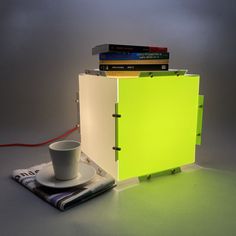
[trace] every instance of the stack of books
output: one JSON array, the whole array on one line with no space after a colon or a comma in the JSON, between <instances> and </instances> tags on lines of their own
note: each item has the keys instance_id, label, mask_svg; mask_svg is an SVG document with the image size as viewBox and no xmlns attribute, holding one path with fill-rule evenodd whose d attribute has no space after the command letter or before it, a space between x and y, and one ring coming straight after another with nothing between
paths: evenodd
<instances>
[{"instance_id":1,"label":"stack of books","mask_svg":"<svg viewBox=\"0 0 236 236\"><path fill-rule=\"evenodd\" d=\"M128 45L108 44L103 44L92 48L92 54L94 55L99 54L99 70L101 71L108 72L107 75L135 75L143 71L164 71L168 70L169 64L169 53L167 47L160 47Z\"/></svg>"}]
</instances>

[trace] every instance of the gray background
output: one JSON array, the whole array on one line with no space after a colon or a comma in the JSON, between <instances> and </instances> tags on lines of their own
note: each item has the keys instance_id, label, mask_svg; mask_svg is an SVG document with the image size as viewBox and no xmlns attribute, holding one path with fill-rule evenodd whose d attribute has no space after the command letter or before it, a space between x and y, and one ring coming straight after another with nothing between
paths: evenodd
<instances>
[{"instance_id":1,"label":"gray background","mask_svg":"<svg viewBox=\"0 0 236 236\"><path fill-rule=\"evenodd\" d=\"M101 43L112 43L146 45L159 45L168 47L171 55L170 68L186 68L191 73L201 74L200 94L205 95L205 107L203 129L203 144L197 148L196 159L199 164L206 167L230 171L234 171L236 166L235 144L236 98L235 90L236 86L235 70L236 54L236 33L235 29L236 15L236 3L232 0L221 1L169 0L162 1L152 0L141 1L129 0L110 1L102 0L53 0L27 0L1 0L0 6L0 143L22 142L29 143L39 142L55 136L74 126L77 121L76 105L74 101L77 88L77 75L85 69L98 67L98 57L91 55L91 48ZM46 147L32 149L22 148L9 148L1 149L1 185L9 186L8 176L14 168L24 167L48 160ZM73 134L71 138L77 138L78 134Z\"/></svg>"},{"instance_id":2,"label":"gray background","mask_svg":"<svg viewBox=\"0 0 236 236\"><path fill-rule=\"evenodd\" d=\"M0 105L1 109L0 124L0 143L17 141L22 142L37 142L59 134L73 126L76 122L76 107L74 102L77 85L77 74L87 68L98 68L98 57L91 55L91 48L99 44L108 42L113 43L155 45L168 46L171 55L170 68L186 68L192 73L197 73L201 75L201 86L200 93L205 95L205 103L203 145L198 151L197 158L200 163L205 164L220 162L220 166L234 160L234 154L228 150L234 148L235 122L236 118L235 93L236 86L234 68L236 56L236 33L235 29L236 13L236 5L233 1L175 1L171 0L159 1L151 0L145 1L129 1L125 0L113 1L70 0L66 1L19 1L9 0L0 2L0 30L1 34L0 43Z\"/></svg>"},{"instance_id":3,"label":"gray background","mask_svg":"<svg viewBox=\"0 0 236 236\"><path fill-rule=\"evenodd\" d=\"M0 44L0 105L1 109L0 124L0 143L17 141L24 142L37 142L64 132L75 124L77 118L74 100L77 87L77 74L87 68L98 68L98 57L91 55L91 48L96 45L109 42L114 43L156 45L168 46L171 55L170 68L187 68L190 73L197 73L201 75L201 84L200 93L205 95L205 103L203 145L198 151L197 158L200 163L205 164L220 162L227 163L235 159L229 149L234 149L235 122L236 118L235 93L236 84L234 69L236 54L236 33L235 29L236 15L236 5L233 1L175 1L171 0L159 1L129 1L125 0L113 1L70 0L66 1L19 1L9 0L0 2L0 29L1 33Z\"/></svg>"}]
</instances>

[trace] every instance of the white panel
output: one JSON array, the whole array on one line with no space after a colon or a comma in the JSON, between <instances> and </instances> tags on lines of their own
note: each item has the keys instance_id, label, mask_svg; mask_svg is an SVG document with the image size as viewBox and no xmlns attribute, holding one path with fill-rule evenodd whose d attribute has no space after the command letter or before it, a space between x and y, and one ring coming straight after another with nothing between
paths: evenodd
<instances>
[{"instance_id":1,"label":"white panel","mask_svg":"<svg viewBox=\"0 0 236 236\"><path fill-rule=\"evenodd\" d=\"M115 160L115 152L112 148L115 144L115 118L111 115L115 113L115 108L117 89L117 80L100 76L89 75L83 74L79 74L79 91L80 113L81 144L82 151L91 158L99 165L112 175L113 177L117 178L117 163Z\"/></svg>"}]
</instances>

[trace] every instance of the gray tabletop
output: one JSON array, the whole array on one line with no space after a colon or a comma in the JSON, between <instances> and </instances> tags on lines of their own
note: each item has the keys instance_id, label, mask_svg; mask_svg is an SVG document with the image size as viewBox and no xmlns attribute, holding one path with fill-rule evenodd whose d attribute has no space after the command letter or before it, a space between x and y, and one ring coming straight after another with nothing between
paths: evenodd
<instances>
[{"instance_id":1,"label":"gray tabletop","mask_svg":"<svg viewBox=\"0 0 236 236\"><path fill-rule=\"evenodd\" d=\"M42 147L38 148L0 148L1 164L0 181L2 190L0 195L1 201L1 213L0 230L2 236L21 235L142 235L233 235L236 229L235 222L236 216L235 212L236 208L235 200L236 188L236 173L232 171L201 167L195 168L188 168L180 173L174 175L158 177L131 187L118 191L114 189L67 211L61 212L39 198L10 178L11 173L13 169L23 168L49 161L49 157L47 147Z\"/></svg>"}]
</instances>

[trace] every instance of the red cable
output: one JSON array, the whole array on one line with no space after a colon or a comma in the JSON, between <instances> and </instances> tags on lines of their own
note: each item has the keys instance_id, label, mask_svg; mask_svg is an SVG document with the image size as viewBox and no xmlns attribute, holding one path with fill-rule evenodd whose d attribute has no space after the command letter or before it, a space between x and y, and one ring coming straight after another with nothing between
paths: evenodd
<instances>
[{"instance_id":1,"label":"red cable","mask_svg":"<svg viewBox=\"0 0 236 236\"><path fill-rule=\"evenodd\" d=\"M31 144L19 143L14 143L4 144L0 144L0 147L11 147L15 146L28 147L36 147L45 145L55 141L59 139L65 138L67 136L78 129L79 126L77 124L77 126L71 129L59 136L48 140L40 143Z\"/></svg>"}]
</instances>

